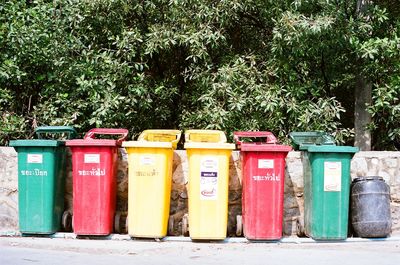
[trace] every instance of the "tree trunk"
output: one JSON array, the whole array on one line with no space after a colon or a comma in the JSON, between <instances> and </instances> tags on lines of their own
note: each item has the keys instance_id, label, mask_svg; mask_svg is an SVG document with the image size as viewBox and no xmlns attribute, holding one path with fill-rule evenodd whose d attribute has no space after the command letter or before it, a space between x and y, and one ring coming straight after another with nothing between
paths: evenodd
<instances>
[{"instance_id":1,"label":"tree trunk","mask_svg":"<svg viewBox=\"0 0 400 265\"><path fill-rule=\"evenodd\" d=\"M370 151L372 146L371 139L371 132L366 129L366 125L371 122L371 115L367 112L366 108L372 101L372 84L366 81L366 77L359 75L356 77L355 92L355 102L354 117L355 139L355 146L359 147L361 151ZM357 13L360 15L366 11L367 7L371 0L357 0Z\"/></svg>"},{"instance_id":2,"label":"tree trunk","mask_svg":"<svg viewBox=\"0 0 400 265\"><path fill-rule=\"evenodd\" d=\"M358 76L356 81L355 94L355 104L354 115L355 125L354 123L355 131L355 146L359 147L361 151L371 151L371 135L370 131L365 128L367 124L371 122L371 116L366 110L366 106L371 103L372 84L366 82L364 77Z\"/></svg>"}]
</instances>

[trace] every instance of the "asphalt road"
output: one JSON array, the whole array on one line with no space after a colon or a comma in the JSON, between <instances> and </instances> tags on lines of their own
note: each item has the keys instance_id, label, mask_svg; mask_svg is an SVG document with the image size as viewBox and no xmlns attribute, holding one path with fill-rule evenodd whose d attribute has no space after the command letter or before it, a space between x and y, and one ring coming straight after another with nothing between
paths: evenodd
<instances>
[{"instance_id":1,"label":"asphalt road","mask_svg":"<svg viewBox=\"0 0 400 265\"><path fill-rule=\"evenodd\" d=\"M285 265L298 264L313 265L351 265L391 265L400 263L400 241L338 243L209 243L175 242L134 241L102 240L32 238L18 238L0 237L0 265L21 265L32 264L55 265L73 265L77 264L94 265L103 265L161 264L165 265L172 264L212 264L225 265L239 264L243 265L252 264Z\"/></svg>"}]
</instances>

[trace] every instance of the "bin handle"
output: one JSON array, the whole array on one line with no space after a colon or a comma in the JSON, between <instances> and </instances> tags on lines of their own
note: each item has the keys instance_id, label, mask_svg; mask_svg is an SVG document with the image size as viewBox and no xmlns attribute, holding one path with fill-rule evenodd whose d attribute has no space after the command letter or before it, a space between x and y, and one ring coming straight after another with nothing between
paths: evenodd
<instances>
[{"instance_id":1,"label":"bin handle","mask_svg":"<svg viewBox=\"0 0 400 265\"><path fill-rule=\"evenodd\" d=\"M240 146L242 143L243 142L239 139L242 137L261 138L261 137L266 138L266 143L269 144L275 144L277 143L277 139L276 138L271 132L265 131L252 131L248 132L234 132L234 139L237 145Z\"/></svg>"},{"instance_id":2,"label":"bin handle","mask_svg":"<svg viewBox=\"0 0 400 265\"><path fill-rule=\"evenodd\" d=\"M224 132L219 130L205 130L197 129L193 129L191 130L186 130L185 133L185 142L192 142L194 141L190 140L190 135L193 134L210 134L219 135L220 142L219 140L218 143L226 143L227 141L226 136Z\"/></svg>"},{"instance_id":3,"label":"bin handle","mask_svg":"<svg viewBox=\"0 0 400 265\"><path fill-rule=\"evenodd\" d=\"M35 129L35 132L38 138L38 139L42 139L43 135L43 134L47 133L56 134L66 133L68 134L67 139L73 139L77 136L77 132L76 131L73 127L69 126L40 126Z\"/></svg>"},{"instance_id":4,"label":"bin handle","mask_svg":"<svg viewBox=\"0 0 400 265\"><path fill-rule=\"evenodd\" d=\"M138 140L138 141L142 141L146 139L146 136L153 133L154 134L174 135L176 136L176 139L171 141L171 142L175 147L180 140L181 136L181 131L179 130L163 130L151 129L149 130L145 130L139 135Z\"/></svg>"},{"instance_id":5,"label":"bin handle","mask_svg":"<svg viewBox=\"0 0 400 265\"><path fill-rule=\"evenodd\" d=\"M117 128L119 129L109 128L92 128L94 129L90 129L85 135L84 138L85 140L90 139L94 139L96 134L111 135L122 135L121 137L116 140L119 145L126 139L128 134L128 130L127 129Z\"/></svg>"}]
</instances>

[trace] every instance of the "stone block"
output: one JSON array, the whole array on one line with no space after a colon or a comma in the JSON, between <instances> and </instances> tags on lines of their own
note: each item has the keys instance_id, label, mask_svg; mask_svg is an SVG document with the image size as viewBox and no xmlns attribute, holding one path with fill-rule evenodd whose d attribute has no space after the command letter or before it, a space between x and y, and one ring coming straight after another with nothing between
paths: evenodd
<instances>
[{"instance_id":1,"label":"stone block","mask_svg":"<svg viewBox=\"0 0 400 265\"><path fill-rule=\"evenodd\" d=\"M363 176L367 176L368 174L368 163L364 157L354 157L351 162L351 174L352 178Z\"/></svg>"},{"instance_id":2,"label":"stone block","mask_svg":"<svg viewBox=\"0 0 400 265\"><path fill-rule=\"evenodd\" d=\"M386 158L388 159L383 159L383 164L385 168L398 168L398 159L396 158Z\"/></svg>"},{"instance_id":3,"label":"stone block","mask_svg":"<svg viewBox=\"0 0 400 265\"><path fill-rule=\"evenodd\" d=\"M366 175L373 176L377 176L379 169L379 161L378 159L374 157L375 158L368 158L366 159L367 165L367 171Z\"/></svg>"},{"instance_id":4,"label":"stone block","mask_svg":"<svg viewBox=\"0 0 400 265\"><path fill-rule=\"evenodd\" d=\"M378 176L382 177L385 181L387 183L391 183L391 176L385 171L379 171L377 175Z\"/></svg>"}]
</instances>

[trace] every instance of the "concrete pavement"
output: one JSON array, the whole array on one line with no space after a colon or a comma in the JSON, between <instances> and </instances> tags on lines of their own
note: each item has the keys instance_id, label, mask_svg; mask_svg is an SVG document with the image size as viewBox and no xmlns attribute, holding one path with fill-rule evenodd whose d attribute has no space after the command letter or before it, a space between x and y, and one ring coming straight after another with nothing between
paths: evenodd
<instances>
[{"instance_id":1,"label":"concrete pavement","mask_svg":"<svg viewBox=\"0 0 400 265\"><path fill-rule=\"evenodd\" d=\"M165 241L157 242L153 240L134 240L122 238L107 239L74 239L72 234L65 234L64 237L43 238L39 237L0 237L0 265L48 264L67 265L82 264L110 264L114 265L147 264L245 264L292 265L290 264L325 265L337 264L344 265L351 264L376 265L397 264L400 259L400 238L391 238L384 240L367 240L327 243L315 243L311 241L300 241L294 238L285 242L265 243L250 243L232 239L225 242L192 242L186 238L170 238Z\"/></svg>"}]
</instances>

